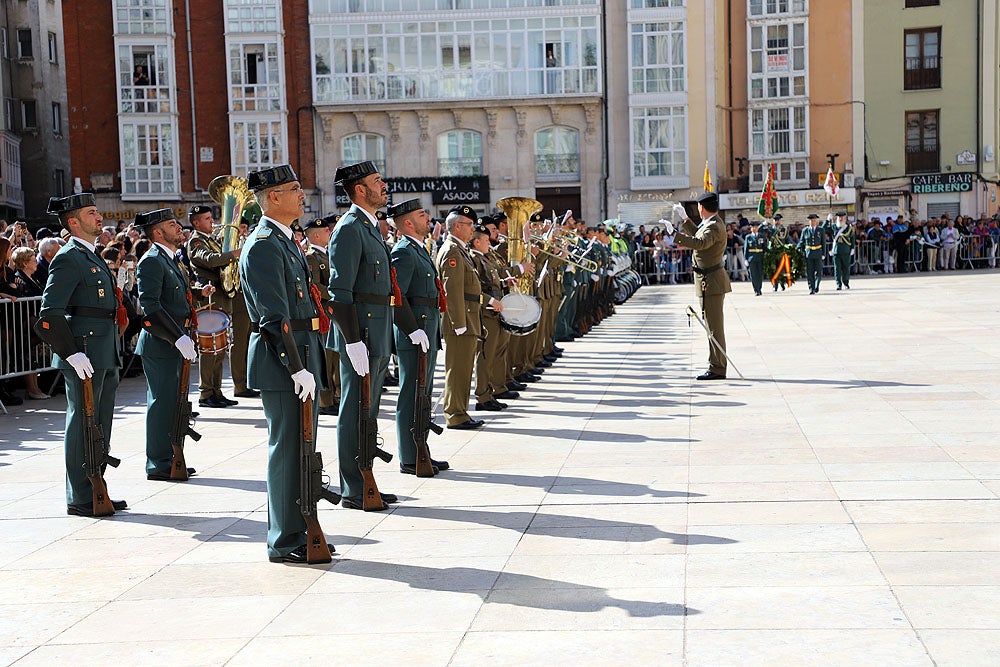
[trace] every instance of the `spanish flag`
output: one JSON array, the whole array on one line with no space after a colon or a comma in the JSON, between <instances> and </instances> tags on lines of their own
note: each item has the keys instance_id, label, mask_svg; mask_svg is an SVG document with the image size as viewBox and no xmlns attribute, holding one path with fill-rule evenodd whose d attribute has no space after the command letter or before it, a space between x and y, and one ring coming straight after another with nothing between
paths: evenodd
<instances>
[{"instance_id":1,"label":"spanish flag","mask_svg":"<svg viewBox=\"0 0 1000 667\"><path fill-rule=\"evenodd\" d=\"M769 166L766 176L757 210L759 215L765 219L771 219L779 211L779 204L777 194L774 187L774 182L775 168L773 164Z\"/></svg>"},{"instance_id":2,"label":"spanish flag","mask_svg":"<svg viewBox=\"0 0 1000 667\"><path fill-rule=\"evenodd\" d=\"M706 161L703 180L703 184L705 192L712 192L714 188L711 178L711 175L707 159Z\"/></svg>"}]
</instances>

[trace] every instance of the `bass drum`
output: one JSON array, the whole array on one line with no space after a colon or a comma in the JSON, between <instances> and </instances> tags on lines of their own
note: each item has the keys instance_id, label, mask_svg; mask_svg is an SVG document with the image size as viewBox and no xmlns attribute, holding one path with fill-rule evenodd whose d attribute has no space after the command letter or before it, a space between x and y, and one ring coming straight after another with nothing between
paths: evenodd
<instances>
[{"instance_id":1,"label":"bass drum","mask_svg":"<svg viewBox=\"0 0 1000 667\"><path fill-rule=\"evenodd\" d=\"M200 354L206 354L213 355L223 353L230 348L230 318L224 311L213 309L206 309L198 312L197 342Z\"/></svg>"},{"instance_id":2,"label":"bass drum","mask_svg":"<svg viewBox=\"0 0 1000 667\"><path fill-rule=\"evenodd\" d=\"M504 296L500 301L503 309L499 314L500 326L513 335L522 336L529 334L537 328L542 312L539 302L534 297L521 293L513 292Z\"/></svg>"}]
</instances>

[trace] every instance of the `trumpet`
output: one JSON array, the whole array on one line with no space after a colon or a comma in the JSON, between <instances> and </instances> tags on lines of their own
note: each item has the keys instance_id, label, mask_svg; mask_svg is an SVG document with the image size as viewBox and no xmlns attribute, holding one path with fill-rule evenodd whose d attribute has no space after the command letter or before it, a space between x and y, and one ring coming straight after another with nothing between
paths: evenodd
<instances>
[{"instance_id":1,"label":"trumpet","mask_svg":"<svg viewBox=\"0 0 1000 667\"><path fill-rule=\"evenodd\" d=\"M599 267L596 261L584 257L587 251L575 245L574 241L567 236L563 235L550 238L532 235L531 239L541 253L551 257L560 259L568 264L592 273L596 273Z\"/></svg>"}]
</instances>

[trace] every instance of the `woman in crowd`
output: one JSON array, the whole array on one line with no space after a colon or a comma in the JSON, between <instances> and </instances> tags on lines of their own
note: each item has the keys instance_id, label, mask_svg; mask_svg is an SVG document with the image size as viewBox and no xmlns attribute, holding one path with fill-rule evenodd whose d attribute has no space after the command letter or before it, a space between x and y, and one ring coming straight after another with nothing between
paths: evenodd
<instances>
[{"instance_id":1,"label":"woman in crowd","mask_svg":"<svg viewBox=\"0 0 1000 667\"><path fill-rule=\"evenodd\" d=\"M941 239L935 224L932 222L927 224L924 230L924 246L926 250L926 257L927 261L926 266L926 271L935 271L937 268L937 257L941 242Z\"/></svg>"},{"instance_id":2,"label":"woman in crowd","mask_svg":"<svg viewBox=\"0 0 1000 667\"><path fill-rule=\"evenodd\" d=\"M40 284L35 278L35 274L38 267L38 260L33 249L25 247L15 248L11 253L10 266L15 270L15 279L17 286L17 298L40 297L44 289L44 285ZM25 376L25 383L27 398L34 400L43 400L51 397L43 392L38 385L38 373L32 373ZM29 331L25 330L22 333L23 340L14 342L31 346L33 342L33 337Z\"/></svg>"}]
</instances>

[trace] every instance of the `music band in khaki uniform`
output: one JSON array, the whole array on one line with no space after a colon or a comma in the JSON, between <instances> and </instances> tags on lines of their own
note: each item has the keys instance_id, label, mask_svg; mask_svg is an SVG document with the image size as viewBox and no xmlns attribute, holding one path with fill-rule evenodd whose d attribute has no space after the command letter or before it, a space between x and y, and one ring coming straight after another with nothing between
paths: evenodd
<instances>
[{"instance_id":1,"label":"music band in khaki uniform","mask_svg":"<svg viewBox=\"0 0 1000 667\"><path fill-rule=\"evenodd\" d=\"M611 243L567 214L544 220L538 201L514 197L499 201L494 215L481 215L465 204L451 208L444 222L448 234L434 253L433 220L417 198L387 206L388 189L374 162L340 166L334 178L352 202L345 214L304 220L305 193L291 164L248 173L247 178L219 177L209 189L222 211L218 224L209 205L191 206L188 218L194 230L187 244L172 208L140 213L135 222L153 244L137 266L143 325L137 350L148 373L147 480L184 481L195 472L183 459L185 436L197 440L186 383L191 361L199 364L199 407L220 408L238 404L222 395L223 361L229 352L237 397L260 398L267 425L267 555L273 563L328 563L335 551L318 525L317 500L326 500L350 509L384 510L400 499L375 485L372 458L389 461L393 455L378 448L377 416L390 356L396 354L399 383L395 420L400 473L429 477L450 469L449 462L430 458L427 434L443 432L432 420L437 354L443 345L445 363L441 398L446 428L481 429L487 422L469 413L474 393L474 412L502 411L563 354L557 343L583 334L613 312ZM127 508L125 501L110 501L103 477L106 466L116 464L109 447L119 360L115 322L121 320L112 277L92 249L102 221L90 194L51 200L50 207L74 240L53 260L37 330L56 352L55 364L66 378L69 405L66 430L67 512L102 517ZM318 432L320 414L336 418L339 494L326 487L317 442L329 442L325 432ZM262 214L248 233L232 235L242 221L241 212L256 205ZM227 332L242 311L247 321L243 352ZM191 274L177 255L185 247Z\"/></svg>"}]
</instances>

